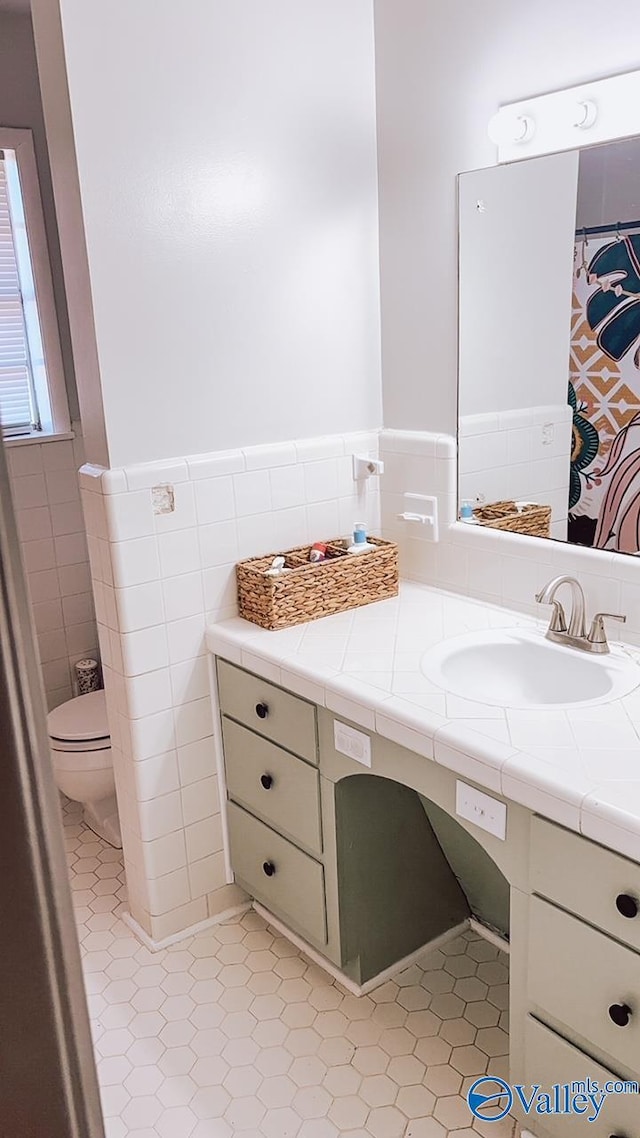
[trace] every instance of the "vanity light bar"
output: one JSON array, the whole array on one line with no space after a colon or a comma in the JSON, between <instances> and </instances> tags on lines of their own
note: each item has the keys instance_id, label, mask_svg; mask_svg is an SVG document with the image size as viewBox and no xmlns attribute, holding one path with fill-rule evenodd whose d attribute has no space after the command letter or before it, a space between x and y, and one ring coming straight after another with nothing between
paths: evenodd
<instances>
[{"instance_id":1,"label":"vanity light bar","mask_svg":"<svg viewBox=\"0 0 640 1138\"><path fill-rule=\"evenodd\" d=\"M499 163L586 146L640 134L640 71L635 71L503 106L489 121L489 135L498 147Z\"/></svg>"}]
</instances>

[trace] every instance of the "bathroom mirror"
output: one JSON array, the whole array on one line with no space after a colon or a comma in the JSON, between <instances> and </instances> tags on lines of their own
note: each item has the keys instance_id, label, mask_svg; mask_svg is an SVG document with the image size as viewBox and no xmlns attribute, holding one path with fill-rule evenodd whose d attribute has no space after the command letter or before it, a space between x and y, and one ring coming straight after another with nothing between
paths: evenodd
<instances>
[{"instance_id":1,"label":"bathroom mirror","mask_svg":"<svg viewBox=\"0 0 640 1138\"><path fill-rule=\"evenodd\" d=\"M640 551L640 138L464 173L459 177L460 275L459 390L459 490L461 519L477 524L631 554Z\"/></svg>"}]
</instances>

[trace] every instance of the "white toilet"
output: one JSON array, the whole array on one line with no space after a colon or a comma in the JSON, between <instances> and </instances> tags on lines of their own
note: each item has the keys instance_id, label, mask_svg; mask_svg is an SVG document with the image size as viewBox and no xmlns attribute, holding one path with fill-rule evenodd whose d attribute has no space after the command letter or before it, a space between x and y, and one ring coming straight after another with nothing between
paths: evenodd
<instances>
[{"instance_id":1,"label":"white toilet","mask_svg":"<svg viewBox=\"0 0 640 1138\"><path fill-rule=\"evenodd\" d=\"M115 792L115 785L111 747L104 689L74 698L51 711L48 716L48 727L55 781L58 787L67 797L84 805L84 820L93 831L113 846L121 848L122 844Z\"/></svg>"}]
</instances>

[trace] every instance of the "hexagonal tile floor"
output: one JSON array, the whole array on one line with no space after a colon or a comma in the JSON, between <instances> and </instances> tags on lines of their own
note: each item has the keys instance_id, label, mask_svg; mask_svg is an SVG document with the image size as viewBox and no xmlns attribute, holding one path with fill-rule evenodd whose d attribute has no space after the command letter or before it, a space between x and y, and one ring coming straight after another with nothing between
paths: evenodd
<instances>
[{"instance_id":1,"label":"hexagonal tile floor","mask_svg":"<svg viewBox=\"0 0 640 1138\"><path fill-rule=\"evenodd\" d=\"M515 1121L474 1123L464 1096L473 1079L486 1072L505 1076L508 1048L508 969L505 955L470 931L433 952L367 996L357 999L330 978L252 911L154 954L140 943L120 918L127 900L122 857L83 825L80 806L64 804L65 837L101 1091L107 1138L324 1138L445 1138L452 1133L458 1138L515 1138Z\"/></svg>"}]
</instances>

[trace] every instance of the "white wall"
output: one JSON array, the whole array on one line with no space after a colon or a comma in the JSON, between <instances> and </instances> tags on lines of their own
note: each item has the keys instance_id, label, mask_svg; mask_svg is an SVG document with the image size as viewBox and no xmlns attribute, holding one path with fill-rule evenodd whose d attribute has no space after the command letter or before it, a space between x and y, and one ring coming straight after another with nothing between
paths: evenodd
<instances>
[{"instance_id":1,"label":"white wall","mask_svg":"<svg viewBox=\"0 0 640 1138\"><path fill-rule=\"evenodd\" d=\"M640 44L630 31L638 26L636 0L620 0L613 19L611 7L596 0L488 0L478 5L459 0L374 0L376 31L384 401L386 426L456 431L456 319L457 293L455 177L459 172L495 163L496 154L487 134L487 123L499 104L640 66Z\"/></svg>"},{"instance_id":2,"label":"white wall","mask_svg":"<svg viewBox=\"0 0 640 1138\"><path fill-rule=\"evenodd\" d=\"M32 130L47 239L59 333L71 419L78 419L78 402L59 240L36 59L32 25L28 13L0 10L0 126L16 128L26 128Z\"/></svg>"},{"instance_id":3,"label":"white wall","mask_svg":"<svg viewBox=\"0 0 640 1138\"><path fill-rule=\"evenodd\" d=\"M221 448L379 426L381 413L373 12L371 0L272 0L225 4L202 0L139 0L87 5L83 0L59 0L89 264L110 466ZM44 61L50 50L44 2L35 3L39 57Z\"/></svg>"}]
</instances>

